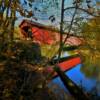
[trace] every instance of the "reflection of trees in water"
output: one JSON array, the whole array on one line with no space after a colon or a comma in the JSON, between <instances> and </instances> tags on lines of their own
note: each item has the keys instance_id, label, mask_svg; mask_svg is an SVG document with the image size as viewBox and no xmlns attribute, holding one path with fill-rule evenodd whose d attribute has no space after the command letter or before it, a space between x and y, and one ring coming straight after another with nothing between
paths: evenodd
<instances>
[{"instance_id":1,"label":"reflection of trees in water","mask_svg":"<svg viewBox=\"0 0 100 100\"><path fill-rule=\"evenodd\" d=\"M100 81L97 81L96 86L93 87L88 94L89 94L92 99L93 100L100 100Z\"/></svg>"},{"instance_id":2,"label":"reflection of trees in water","mask_svg":"<svg viewBox=\"0 0 100 100\"><path fill-rule=\"evenodd\" d=\"M100 31L99 24L99 18L97 17L95 17L91 19L86 23L83 23L83 27L84 27L82 30L83 34L82 32L82 36L86 37L84 38L85 42L84 40L85 43L79 50L80 55L82 55L83 62L83 66L85 67L81 67L82 72L84 72L87 77L92 77L98 79L96 80L100 80L100 45L99 47L100 40L99 42L100 38L99 40L100 36L99 31Z\"/></svg>"},{"instance_id":3,"label":"reflection of trees in water","mask_svg":"<svg viewBox=\"0 0 100 100\"><path fill-rule=\"evenodd\" d=\"M72 98L72 96L65 91L64 92L64 88L63 90L59 85L52 82L50 84L50 91L52 91L55 95L57 99L58 100L74 100L74 98Z\"/></svg>"}]
</instances>

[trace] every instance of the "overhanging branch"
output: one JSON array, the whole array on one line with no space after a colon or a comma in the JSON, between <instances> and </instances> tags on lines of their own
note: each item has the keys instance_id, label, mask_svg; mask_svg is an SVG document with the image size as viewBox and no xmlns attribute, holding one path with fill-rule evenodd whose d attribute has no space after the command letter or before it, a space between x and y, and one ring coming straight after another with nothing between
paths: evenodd
<instances>
[{"instance_id":1,"label":"overhanging branch","mask_svg":"<svg viewBox=\"0 0 100 100\"><path fill-rule=\"evenodd\" d=\"M96 17L100 17L99 15L94 15L94 14L89 12L88 10L81 8L78 7L77 9L82 11L92 16ZM67 7L69 8L65 8L64 11L71 9L76 9L76 7Z\"/></svg>"}]
</instances>

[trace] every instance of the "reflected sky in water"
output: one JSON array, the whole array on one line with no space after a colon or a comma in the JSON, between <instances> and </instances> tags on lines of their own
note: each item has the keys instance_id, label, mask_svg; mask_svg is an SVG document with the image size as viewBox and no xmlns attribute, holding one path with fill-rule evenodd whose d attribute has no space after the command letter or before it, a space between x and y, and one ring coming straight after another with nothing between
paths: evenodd
<instances>
[{"instance_id":1,"label":"reflected sky in water","mask_svg":"<svg viewBox=\"0 0 100 100\"><path fill-rule=\"evenodd\" d=\"M91 89L95 87L96 83L96 80L94 79L85 77L85 76L80 70L81 66L82 68L81 64L79 64L72 69L66 72L66 76L67 74L71 80L72 80L78 85L82 86L84 90L85 89L87 91L91 91ZM58 77L54 79L53 80L52 82L57 84L62 88L65 90L66 90L64 86L59 77Z\"/></svg>"}]
</instances>

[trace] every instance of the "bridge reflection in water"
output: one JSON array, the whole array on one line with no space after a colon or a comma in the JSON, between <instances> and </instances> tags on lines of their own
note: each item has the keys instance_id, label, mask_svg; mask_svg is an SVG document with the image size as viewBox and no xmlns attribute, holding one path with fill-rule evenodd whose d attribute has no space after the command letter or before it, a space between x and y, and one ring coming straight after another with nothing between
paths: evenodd
<instances>
[{"instance_id":1,"label":"bridge reflection in water","mask_svg":"<svg viewBox=\"0 0 100 100\"><path fill-rule=\"evenodd\" d=\"M95 88L96 82L96 80L94 79L90 79L85 76L80 70L80 69L82 66L83 65L79 64L77 65L73 68L68 71L65 72L66 76L67 74L69 78L79 86L84 88L86 91L87 92L89 92L94 86ZM61 77L55 77L49 85L52 84L56 84L66 91L67 91L60 78Z\"/></svg>"}]
</instances>

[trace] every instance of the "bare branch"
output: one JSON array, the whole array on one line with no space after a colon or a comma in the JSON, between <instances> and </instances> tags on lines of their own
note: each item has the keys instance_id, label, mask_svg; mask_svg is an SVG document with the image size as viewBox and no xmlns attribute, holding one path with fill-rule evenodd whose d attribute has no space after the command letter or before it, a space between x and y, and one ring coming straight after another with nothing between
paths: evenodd
<instances>
[{"instance_id":1,"label":"bare branch","mask_svg":"<svg viewBox=\"0 0 100 100\"><path fill-rule=\"evenodd\" d=\"M63 43L64 45L67 39L70 35L71 30L73 25L74 18L76 14L77 10L77 8L76 8L72 17L71 23L69 29L69 30L66 37L65 38L65 39Z\"/></svg>"},{"instance_id":2,"label":"bare branch","mask_svg":"<svg viewBox=\"0 0 100 100\"><path fill-rule=\"evenodd\" d=\"M59 46L60 44L59 49L58 61L59 61L61 54L62 50L62 47L63 43L62 45L63 41L63 27L64 21L63 23L64 17L64 0L62 0L62 4L61 13L61 17L60 30L60 42Z\"/></svg>"},{"instance_id":3,"label":"bare branch","mask_svg":"<svg viewBox=\"0 0 100 100\"><path fill-rule=\"evenodd\" d=\"M94 15L94 14L89 12L88 10L81 8L78 7L77 9L78 9L92 16L96 17L100 17L99 15ZM64 11L71 9L75 9L76 7L67 7L69 8L65 8Z\"/></svg>"}]
</instances>

